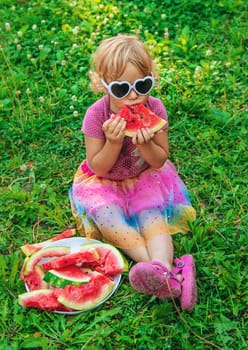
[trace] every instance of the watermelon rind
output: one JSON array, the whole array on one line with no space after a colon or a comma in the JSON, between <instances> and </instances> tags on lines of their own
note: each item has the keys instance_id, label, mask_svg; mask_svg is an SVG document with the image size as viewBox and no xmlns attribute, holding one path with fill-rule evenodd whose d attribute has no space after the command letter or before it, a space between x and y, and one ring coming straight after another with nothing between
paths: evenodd
<instances>
[{"instance_id":1,"label":"watermelon rind","mask_svg":"<svg viewBox=\"0 0 248 350\"><path fill-rule=\"evenodd\" d=\"M93 242L86 245L81 245L80 248L87 246L92 246L101 248L102 247L110 250L115 256L117 260L118 264L119 273L126 272L127 272L129 268L127 259L124 256L120 250L119 250L114 246L110 244L106 243L97 243Z\"/></svg>"},{"instance_id":2,"label":"watermelon rind","mask_svg":"<svg viewBox=\"0 0 248 350\"><path fill-rule=\"evenodd\" d=\"M59 296L58 301L65 306L74 310L85 311L92 309L100 305L112 292L114 290L115 284L112 280L101 274L95 271L92 271L95 277L93 277L89 283L85 285L77 286L66 286ZM98 283L95 287L91 288L91 283L94 287L94 282L99 278L104 278L103 283ZM91 290L91 296L89 296L88 289L88 285ZM87 300L83 299L86 298Z\"/></svg>"},{"instance_id":3,"label":"watermelon rind","mask_svg":"<svg viewBox=\"0 0 248 350\"><path fill-rule=\"evenodd\" d=\"M156 124L157 125L151 128L153 131L155 133L163 128L163 127L166 123L166 121L162 119L161 120L160 122ZM126 135L124 136L132 137L134 137L132 136L136 133L136 129L135 131L129 131L127 128L124 133Z\"/></svg>"},{"instance_id":4,"label":"watermelon rind","mask_svg":"<svg viewBox=\"0 0 248 350\"><path fill-rule=\"evenodd\" d=\"M62 239L68 238L73 236L76 234L76 230L74 229L70 229L63 231L63 232L56 235L50 239L38 243L30 244L26 244L22 246L21 247L22 252L27 256L29 256L33 254L39 250L48 246L52 243Z\"/></svg>"},{"instance_id":5,"label":"watermelon rind","mask_svg":"<svg viewBox=\"0 0 248 350\"><path fill-rule=\"evenodd\" d=\"M72 269L71 273L71 277L68 276L68 274L63 273L63 269L59 270L57 270L53 269L46 272L44 277L43 279L51 286L57 287L59 288L63 288L68 285L79 286L79 285L88 283L90 281L90 277L88 277L85 273L85 276L79 278L75 277L73 277L73 269ZM83 271L83 269L78 268L79 270ZM74 269L78 267L74 266Z\"/></svg>"},{"instance_id":6,"label":"watermelon rind","mask_svg":"<svg viewBox=\"0 0 248 350\"><path fill-rule=\"evenodd\" d=\"M31 307L40 309L45 310L55 310L59 309L61 305L58 300L58 298L55 293L53 289L38 289L40 290L35 290L24 293L19 295L18 298L18 302L21 306L26 307Z\"/></svg>"},{"instance_id":7,"label":"watermelon rind","mask_svg":"<svg viewBox=\"0 0 248 350\"><path fill-rule=\"evenodd\" d=\"M25 276L29 274L33 269L36 264L43 258L51 257L62 256L70 253L71 250L70 247L62 246L57 246L55 247L49 247L43 248L32 255L26 260L25 266L23 270L23 275Z\"/></svg>"}]
</instances>

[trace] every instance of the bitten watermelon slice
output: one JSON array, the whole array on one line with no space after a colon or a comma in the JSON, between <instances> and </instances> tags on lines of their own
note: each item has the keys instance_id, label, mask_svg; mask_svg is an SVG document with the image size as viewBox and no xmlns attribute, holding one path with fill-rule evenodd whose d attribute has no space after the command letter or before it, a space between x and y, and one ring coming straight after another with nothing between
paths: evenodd
<instances>
[{"instance_id":1,"label":"bitten watermelon slice","mask_svg":"<svg viewBox=\"0 0 248 350\"><path fill-rule=\"evenodd\" d=\"M88 247L84 245L79 252L68 254L65 255L54 259L44 263L41 265L44 270L59 269L69 266L80 264L82 264L86 262L93 262L98 260L99 259L99 255L97 251L94 246L90 247Z\"/></svg>"},{"instance_id":2,"label":"bitten watermelon slice","mask_svg":"<svg viewBox=\"0 0 248 350\"><path fill-rule=\"evenodd\" d=\"M165 120L158 116L149 109L142 104L136 104L130 106L124 105L120 110L113 118L115 118L119 116L125 119L127 123L126 126L125 135L131 137L139 130L143 128L151 128L155 132L159 131L167 122Z\"/></svg>"},{"instance_id":3,"label":"bitten watermelon slice","mask_svg":"<svg viewBox=\"0 0 248 350\"><path fill-rule=\"evenodd\" d=\"M22 272L24 276L26 276L32 271L34 267L40 260L44 258L51 257L62 256L70 253L70 251L71 251L69 247L61 247L55 246L57 247L51 247L43 248L38 251L25 260L25 265Z\"/></svg>"},{"instance_id":4,"label":"bitten watermelon slice","mask_svg":"<svg viewBox=\"0 0 248 350\"><path fill-rule=\"evenodd\" d=\"M44 289L48 288L48 285L44 279L45 274L41 267L39 265L35 265L32 271L25 276L22 274L21 273L21 278L23 279L27 286L29 291L31 291L39 289Z\"/></svg>"},{"instance_id":5,"label":"bitten watermelon slice","mask_svg":"<svg viewBox=\"0 0 248 350\"><path fill-rule=\"evenodd\" d=\"M50 270L45 273L44 280L45 281L50 285L56 287L63 288L67 285L71 285L78 286L82 284L88 283L90 280L90 275L87 270L85 270L77 266L70 266L65 268Z\"/></svg>"},{"instance_id":6,"label":"bitten watermelon slice","mask_svg":"<svg viewBox=\"0 0 248 350\"><path fill-rule=\"evenodd\" d=\"M75 310L87 310L95 307L109 295L112 291L115 285L113 281L106 276L102 274L95 271L90 272L93 276L89 283L79 286L75 286L67 285L63 290L59 296L58 299L59 302L67 307L71 308Z\"/></svg>"},{"instance_id":7,"label":"bitten watermelon slice","mask_svg":"<svg viewBox=\"0 0 248 350\"><path fill-rule=\"evenodd\" d=\"M112 245L104 243L105 244L103 244L92 243L87 245L88 247L92 245L97 251L99 255L99 259L98 260L91 263L84 264L84 266L86 266L97 271L107 275L110 276L114 276L121 273L128 271L128 262L120 251Z\"/></svg>"},{"instance_id":8,"label":"bitten watermelon slice","mask_svg":"<svg viewBox=\"0 0 248 350\"><path fill-rule=\"evenodd\" d=\"M26 307L39 308L37 309L52 311L63 310L64 306L58 301L58 295L61 293L62 289L61 290L57 289L38 289L40 290L29 291L31 292L24 293L18 296L18 301L21 306Z\"/></svg>"},{"instance_id":9,"label":"bitten watermelon slice","mask_svg":"<svg viewBox=\"0 0 248 350\"><path fill-rule=\"evenodd\" d=\"M39 243L29 244L27 244L21 247L22 252L27 256L29 256L31 255L42 248L49 246L49 244L56 241L74 236L76 234L76 230L74 229L68 229L59 234L56 235L50 239Z\"/></svg>"}]
</instances>

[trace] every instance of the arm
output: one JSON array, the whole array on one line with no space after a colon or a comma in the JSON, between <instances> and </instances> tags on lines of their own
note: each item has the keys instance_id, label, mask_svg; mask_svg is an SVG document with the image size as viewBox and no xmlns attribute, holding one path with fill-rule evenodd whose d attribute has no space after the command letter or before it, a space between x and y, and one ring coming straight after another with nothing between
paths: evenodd
<instances>
[{"instance_id":1,"label":"arm","mask_svg":"<svg viewBox=\"0 0 248 350\"><path fill-rule=\"evenodd\" d=\"M153 168L161 168L169 156L168 135L167 130L160 131L154 134L154 132L150 129L143 129L136 134L133 138L133 143L137 145L138 150L146 162Z\"/></svg>"},{"instance_id":2,"label":"arm","mask_svg":"<svg viewBox=\"0 0 248 350\"><path fill-rule=\"evenodd\" d=\"M99 139L85 135L85 142L87 158L90 168L94 171L96 175L104 177L112 168L116 162L119 156L122 146L124 138L124 134L126 123L122 118L116 118L115 120L109 119L103 124L103 129L106 139Z\"/></svg>"}]
</instances>

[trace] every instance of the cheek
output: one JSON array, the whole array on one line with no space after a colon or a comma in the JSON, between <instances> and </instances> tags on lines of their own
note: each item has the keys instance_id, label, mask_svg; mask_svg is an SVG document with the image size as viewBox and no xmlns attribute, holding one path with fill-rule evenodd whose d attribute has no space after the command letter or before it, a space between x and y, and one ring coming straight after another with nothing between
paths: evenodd
<instances>
[{"instance_id":1,"label":"cheek","mask_svg":"<svg viewBox=\"0 0 248 350\"><path fill-rule=\"evenodd\" d=\"M126 100L124 99L119 99L121 100L116 99L111 96L109 97L110 99L110 109L115 113L116 113L126 104Z\"/></svg>"},{"instance_id":2,"label":"cheek","mask_svg":"<svg viewBox=\"0 0 248 350\"><path fill-rule=\"evenodd\" d=\"M140 96L139 101L140 103L145 104L147 103L148 97L150 95L142 96L140 94L139 98Z\"/></svg>"}]
</instances>

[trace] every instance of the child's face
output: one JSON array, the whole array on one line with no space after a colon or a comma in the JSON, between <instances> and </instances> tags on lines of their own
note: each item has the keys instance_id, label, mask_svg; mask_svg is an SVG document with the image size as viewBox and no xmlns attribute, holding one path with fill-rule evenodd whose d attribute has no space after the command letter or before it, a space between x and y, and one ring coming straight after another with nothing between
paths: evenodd
<instances>
[{"instance_id":1,"label":"child's face","mask_svg":"<svg viewBox=\"0 0 248 350\"><path fill-rule=\"evenodd\" d=\"M125 97L121 99L114 98L113 96L109 94L110 102L110 109L115 113L116 113L125 105L131 105L139 103L145 104L147 101L149 95L140 95L135 92L133 88L129 94ZM144 78L144 74L133 65L134 64L128 63L126 68L122 75L115 80L122 81L127 81L131 84L133 84L135 80ZM112 81L107 81L108 85Z\"/></svg>"}]
</instances>

